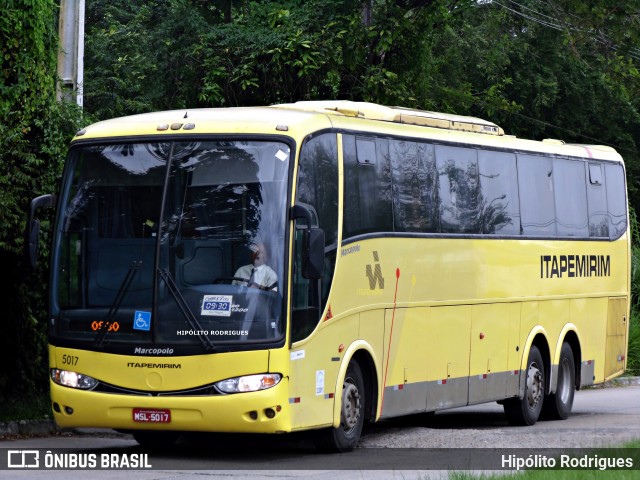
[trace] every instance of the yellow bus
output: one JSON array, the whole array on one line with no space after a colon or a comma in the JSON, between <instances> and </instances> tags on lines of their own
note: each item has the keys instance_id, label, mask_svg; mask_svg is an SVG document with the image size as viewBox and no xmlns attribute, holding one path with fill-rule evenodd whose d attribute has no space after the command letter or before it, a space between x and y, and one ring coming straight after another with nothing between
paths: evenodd
<instances>
[{"instance_id":1,"label":"yellow bus","mask_svg":"<svg viewBox=\"0 0 640 480\"><path fill-rule=\"evenodd\" d=\"M531 425L541 418L568 418L576 389L620 376L626 365L630 280L630 240L624 164L612 147L519 139L482 119L348 101L322 101L260 107L169 111L109 120L82 129L72 141L59 193L32 200L29 239L33 260L39 227L35 214L37 208L57 205L51 260L49 338L51 402L55 420L62 427L104 427L130 432L143 445L171 444L182 431L278 433L312 430L320 448L343 451L356 447L364 422L493 401L502 403L509 423Z\"/></svg>"}]
</instances>

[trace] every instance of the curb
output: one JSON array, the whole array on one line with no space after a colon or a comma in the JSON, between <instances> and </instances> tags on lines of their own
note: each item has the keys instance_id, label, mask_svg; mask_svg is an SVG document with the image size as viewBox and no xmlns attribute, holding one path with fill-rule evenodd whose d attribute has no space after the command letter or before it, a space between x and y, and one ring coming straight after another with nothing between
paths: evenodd
<instances>
[{"instance_id":1,"label":"curb","mask_svg":"<svg viewBox=\"0 0 640 480\"><path fill-rule=\"evenodd\" d=\"M24 420L4 422L0 422L0 441L11 439L14 437L32 437L45 436L59 434L67 434L83 436L92 436L127 437L127 434L114 431L116 430L101 428L64 428L58 427L53 419L42 419L40 420Z\"/></svg>"},{"instance_id":2,"label":"curb","mask_svg":"<svg viewBox=\"0 0 640 480\"><path fill-rule=\"evenodd\" d=\"M0 422L0 438L14 436L34 436L52 434L60 431L52 419L45 419L41 420L23 420L4 422Z\"/></svg>"},{"instance_id":3,"label":"curb","mask_svg":"<svg viewBox=\"0 0 640 480\"><path fill-rule=\"evenodd\" d=\"M6 437L41 436L59 433L70 433L76 435L93 435L126 436L126 434L120 434L110 429L85 428L69 429L58 428L53 419L44 419L42 420L23 420L4 422L0 422L0 440L6 439ZM620 377L607 382L603 384L590 387L588 388L611 388L631 386L640 386L640 376L636 377Z\"/></svg>"},{"instance_id":4,"label":"curb","mask_svg":"<svg viewBox=\"0 0 640 480\"><path fill-rule=\"evenodd\" d=\"M611 387L632 386L636 386L640 385L640 377L620 377L604 383L601 387L604 388Z\"/></svg>"}]
</instances>

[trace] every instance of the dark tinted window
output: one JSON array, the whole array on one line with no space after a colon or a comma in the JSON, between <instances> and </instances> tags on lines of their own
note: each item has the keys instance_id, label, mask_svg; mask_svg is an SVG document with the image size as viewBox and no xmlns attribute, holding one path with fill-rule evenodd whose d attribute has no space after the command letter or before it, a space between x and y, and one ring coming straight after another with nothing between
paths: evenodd
<instances>
[{"instance_id":1,"label":"dark tinted window","mask_svg":"<svg viewBox=\"0 0 640 480\"><path fill-rule=\"evenodd\" d=\"M296 204L305 204L312 212L319 226L325 233L325 258L322 283L304 278L302 272L303 234L307 226L304 220L297 220L294 235L294 248L292 288L292 313L291 338L294 342L305 338L312 333L318 323L327 300L335 266L338 234L338 162L336 134L323 134L304 143L300 156L296 200Z\"/></svg>"},{"instance_id":2,"label":"dark tinted window","mask_svg":"<svg viewBox=\"0 0 640 480\"><path fill-rule=\"evenodd\" d=\"M621 165L605 164L605 177L609 218L609 233L612 240L623 234L627 227L626 197L625 193L626 189L625 182L624 171Z\"/></svg>"},{"instance_id":3,"label":"dark tinted window","mask_svg":"<svg viewBox=\"0 0 640 480\"><path fill-rule=\"evenodd\" d=\"M437 195L438 191L437 186L438 174L436 166L434 145L396 140L390 140L389 145L391 172L393 184L393 211L395 231L404 232L418 232L433 233L439 231L439 208Z\"/></svg>"},{"instance_id":4,"label":"dark tinted window","mask_svg":"<svg viewBox=\"0 0 640 480\"><path fill-rule=\"evenodd\" d=\"M344 239L359 234L373 232L404 232L458 234L494 234L504 236L517 236L617 238L626 230L627 222L624 170L621 165L590 162L579 159L557 158L550 156L521 154L399 140L375 139L371 137L343 135L345 176L344 213Z\"/></svg>"},{"instance_id":5,"label":"dark tinted window","mask_svg":"<svg viewBox=\"0 0 640 480\"><path fill-rule=\"evenodd\" d=\"M561 159L556 159L553 163L553 172L557 226L557 236L564 236L589 237L587 205L586 178L585 162L581 161L576 161Z\"/></svg>"},{"instance_id":6,"label":"dark tinted window","mask_svg":"<svg viewBox=\"0 0 640 480\"><path fill-rule=\"evenodd\" d=\"M518 179L515 154L480 150L478 156L479 177L481 189L480 205L481 219L481 233L505 235L520 235L520 210L518 194Z\"/></svg>"},{"instance_id":7,"label":"dark tinted window","mask_svg":"<svg viewBox=\"0 0 640 480\"><path fill-rule=\"evenodd\" d=\"M481 233L480 226L480 186L478 176L477 154L475 149L441 146L436 146L436 159L438 174L438 187L440 206L440 231L444 233L460 233L465 234Z\"/></svg>"},{"instance_id":8,"label":"dark tinted window","mask_svg":"<svg viewBox=\"0 0 640 480\"><path fill-rule=\"evenodd\" d=\"M392 231L391 182L388 149L388 142L384 139L375 139L343 135L345 179L344 208L344 238L363 233Z\"/></svg>"},{"instance_id":9,"label":"dark tinted window","mask_svg":"<svg viewBox=\"0 0 640 480\"><path fill-rule=\"evenodd\" d=\"M522 234L526 235L543 236L556 236L556 223L555 202L552 159L546 157L527 155L518 155L517 161L518 167L518 179L521 213Z\"/></svg>"},{"instance_id":10,"label":"dark tinted window","mask_svg":"<svg viewBox=\"0 0 640 480\"><path fill-rule=\"evenodd\" d=\"M337 158L337 146L335 134L325 134L312 139L303 145L299 165L297 200L313 207L317 214L319 226L325 231L327 245L336 244L338 236L338 181Z\"/></svg>"},{"instance_id":11,"label":"dark tinted window","mask_svg":"<svg viewBox=\"0 0 640 480\"><path fill-rule=\"evenodd\" d=\"M604 176L603 171L604 167L602 164L588 163L590 181L587 184L587 198L589 221L589 233L590 237L609 238L609 227L606 189L604 185Z\"/></svg>"}]
</instances>

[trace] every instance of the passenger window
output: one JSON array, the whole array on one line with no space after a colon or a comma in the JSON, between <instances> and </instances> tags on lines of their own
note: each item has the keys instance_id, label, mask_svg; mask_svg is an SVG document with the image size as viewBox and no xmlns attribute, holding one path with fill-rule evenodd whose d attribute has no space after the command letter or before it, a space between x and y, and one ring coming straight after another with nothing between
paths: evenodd
<instances>
[{"instance_id":1,"label":"passenger window","mask_svg":"<svg viewBox=\"0 0 640 480\"><path fill-rule=\"evenodd\" d=\"M546 157L529 155L518 155L517 159L522 231L522 235L543 236L552 237L556 235L556 218L552 160Z\"/></svg>"},{"instance_id":2,"label":"passenger window","mask_svg":"<svg viewBox=\"0 0 640 480\"><path fill-rule=\"evenodd\" d=\"M586 179L585 174L584 162L561 159L555 159L553 165L553 177L554 181L557 231L557 236L573 236L585 238L589 236L587 205Z\"/></svg>"},{"instance_id":3,"label":"passenger window","mask_svg":"<svg viewBox=\"0 0 640 480\"><path fill-rule=\"evenodd\" d=\"M440 204L440 231L444 233L476 234L481 233L480 226L480 187L478 175L477 154L475 149L442 146L438 145L436 149L436 158L438 174L438 189Z\"/></svg>"},{"instance_id":4,"label":"passenger window","mask_svg":"<svg viewBox=\"0 0 640 480\"><path fill-rule=\"evenodd\" d=\"M609 228L608 213L606 191L603 180L602 165L591 163L588 165L590 181L587 185L587 201L589 221L589 236L595 238L609 238Z\"/></svg>"},{"instance_id":5,"label":"passenger window","mask_svg":"<svg viewBox=\"0 0 640 480\"><path fill-rule=\"evenodd\" d=\"M355 235L373 232L392 232L391 184L388 149L388 141L384 139L365 139L344 135L343 142L345 173L344 204L344 237L348 238Z\"/></svg>"},{"instance_id":6,"label":"passenger window","mask_svg":"<svg viewBox=\"0 0 640 480\"><path fill-rule=\"evenodd\" d=\"M627 224L626 200L625 195L626 189L624 171L621 165L606 164L605 166L605 178L609 219L609 232L611 240L620 237L626 230Z\"/></svg>"},{"instance_id":7,"label":"passenger window","mask_svg":"<svg viewBox=\"0 0 640 480\"><path fill-rule=\"evenodd\" d=\"M393 185L392 193L394 230L398 232L408 232L435 233L439 231L439 212L437 183L438 179L434 145L397 140L390 140L389 145L390 166Z\"/></svg>"},{"instance_id":8,"label":"passenger window","mask_svg":"<svg viewBox=\"0 0 640 480\"><path fill-rule=\"evenodd\" d=\"M518 178L515 154L491 151L485 151L479 150L478 155L479 179L481 188L480 205L480 221L481 233L486 234L509 235L520 235L520 209L518 195Z\"/></svg>"}]
</instances>

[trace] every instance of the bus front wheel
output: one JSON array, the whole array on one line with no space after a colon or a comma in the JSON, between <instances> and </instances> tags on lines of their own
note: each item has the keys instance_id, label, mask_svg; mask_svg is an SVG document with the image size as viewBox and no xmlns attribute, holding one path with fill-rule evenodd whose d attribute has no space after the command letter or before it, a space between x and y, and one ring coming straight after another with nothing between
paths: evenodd
<instances>
[{"instance_id":1,"label":"bus front wheel","mask_svg":"<svg viewBox=\"0 0 640 480\"><path fill-rule=\"evenodd\" d=\"M503 404L505 413L509 424L514 425L531 425L535 424L539 417L542 409L545 389L545 374L542 356L538 348L534 345L532 345L528 356L525 389L523 398L516 398L505 400Z\"/></svg>"},{"instance_id":2,"label":"bus front wheel","mask_svg":"<svg viewBox=\"0 0 640 480\"><path fill-rule=\"evenodd\" d=\"M570 414L574 398L575 390L575 362L571 346L566 342L564 342L561 349L558 371L558 376L556 393L552 394L544 399L543 414L544 419L559 420L565 420Z\"/></svg>"},{"instance_id":3,"label":"bus front wheel","mask_svg":"<svg viewBox=\"0 0 640 480\"><path fill-rule=\"evenodd\" d=\"M359 364L355 361L351 361L348 366L343 384L340 412L340 427L322 430L316 433L315 443L317 448L324 451L337 452L346 452L355 448L360 438L364 422L365 402L365 388L364 379Z\"/></svg>"}]
</instances>

